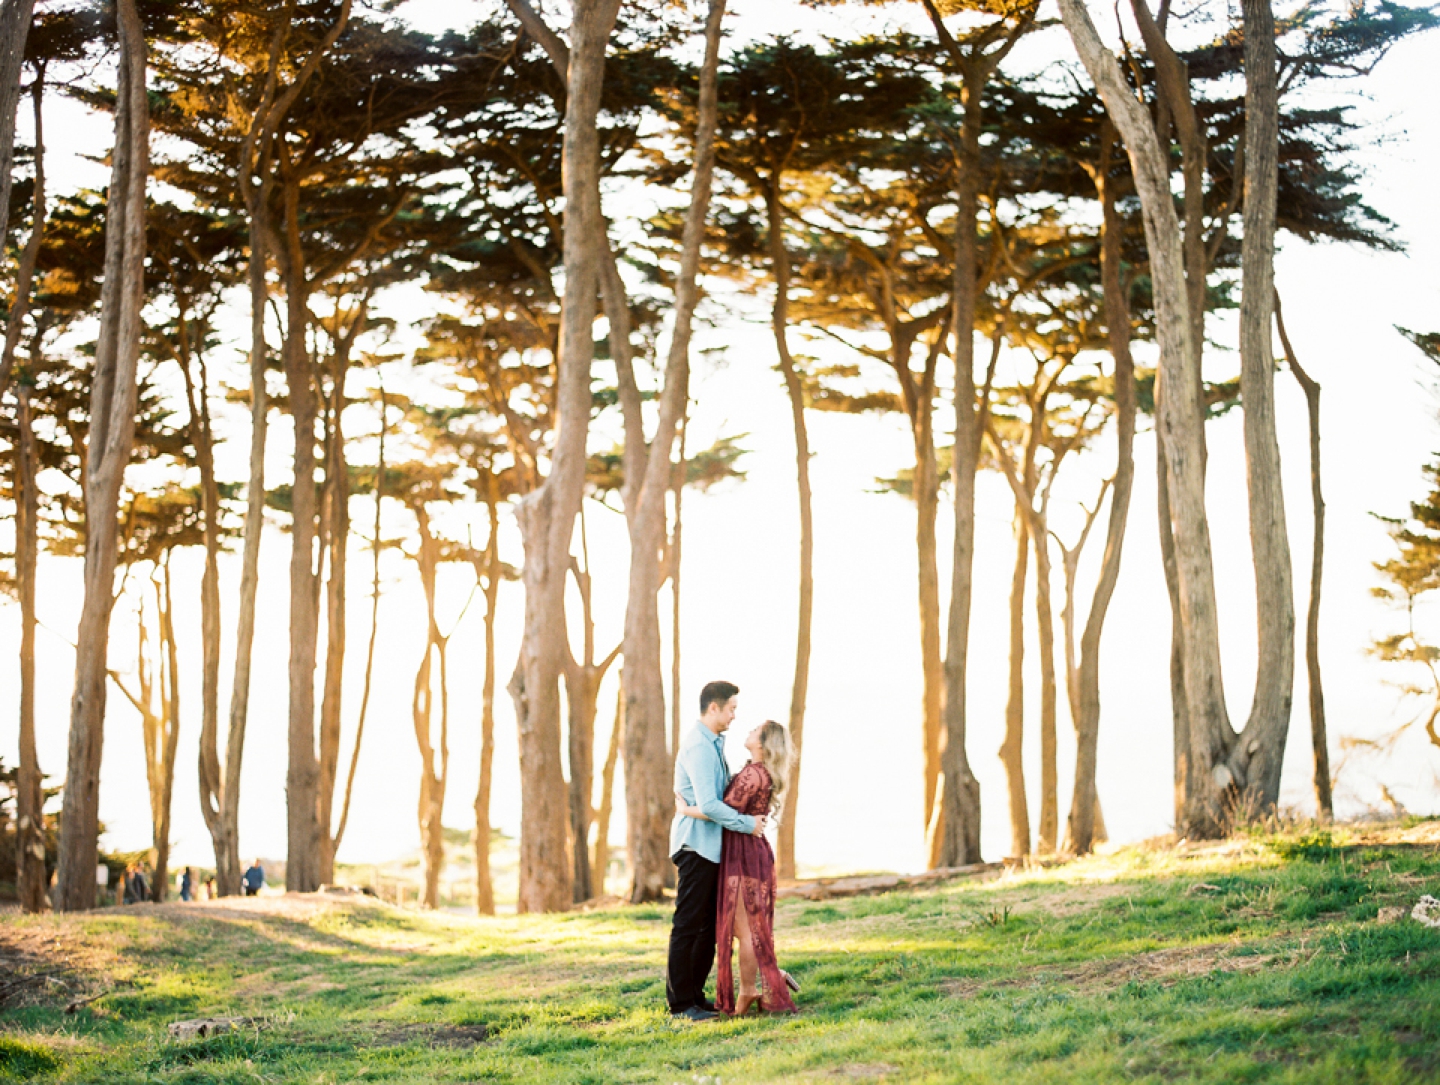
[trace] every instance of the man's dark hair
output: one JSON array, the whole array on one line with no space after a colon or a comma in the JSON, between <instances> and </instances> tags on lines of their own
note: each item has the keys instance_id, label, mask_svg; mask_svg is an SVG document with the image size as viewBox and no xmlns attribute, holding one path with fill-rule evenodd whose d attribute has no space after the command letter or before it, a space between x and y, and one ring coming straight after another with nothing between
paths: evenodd
<instances>
[{"instance_id":1,"label":"man's dark hair","mask_svg":"<svg viewBox=\"0 0 1440 1085\"><path fill-rule=\"evenodd\" d=\"M700 695L700 712L702 717L712 703L723 705L739 693L739 687L729 681L713 681L704 686Z\"/></svg>"}]
</instances>

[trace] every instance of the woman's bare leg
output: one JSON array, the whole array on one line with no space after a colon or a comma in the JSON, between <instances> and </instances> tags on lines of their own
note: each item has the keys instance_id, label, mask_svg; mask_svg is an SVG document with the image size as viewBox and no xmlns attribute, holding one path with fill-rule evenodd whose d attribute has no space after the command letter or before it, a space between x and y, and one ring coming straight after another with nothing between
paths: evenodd
<instances>
[{"instance_id":1,"label":"woman's bare leg","mask_svg":"<svg viewBox=\"0 0 1440 1085\"><path fill-rule=\"evenodd\" d=\"M740 988L742 993L752 995L757 992L757 981L758 965L755 953L748 915L742 893L735 912L735 930L739 945Z\"/></svg>"}]
</instances>

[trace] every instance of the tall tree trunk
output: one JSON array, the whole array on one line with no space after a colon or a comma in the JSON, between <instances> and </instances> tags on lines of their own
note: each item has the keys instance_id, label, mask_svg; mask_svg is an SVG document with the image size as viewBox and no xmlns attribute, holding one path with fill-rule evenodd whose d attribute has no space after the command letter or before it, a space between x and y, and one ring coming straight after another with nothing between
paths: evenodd
<instances>
[{"instance_id":1,"label":"tall tree trunk","mask_svg":"<svg viewBox=\"0 0 1440 1085\"><path fill-rule=\"evenodd\" d=\"M353 344L365 325L367 300L361 302L351 324L335 342L331 379L325 481L329 575L326 586L326 609L327 627L325 669L320 721L319 781L317 807L321 884L333 883L335 855L339 845L338 834L332 836L331 828L341 749L342 698L346 639L346 577L350 522L349 507L350 489L343 420L346 402L345 389Z\"/></svg>"},{"instance_id":2,"label":"tall tree trunk","mask_svg":"<svg viewBox=\"0 0 1440 1085\"><path fill-rule=\"evenodd\" d=\"M960 159L956 188L955 262L952 291L952 323L955 339L955 440L951 466L955 525L944 675L942 770L942 807L929 847L929 865L936 868L980 862L981 813L979 783L971 771L966 750L968 642L974 571L975 487L989 406L989 393L1000 342L997 334L984 386L978 396L975 379L974 336L981 283L978 249L978 188L983 120L982 91L998 60L973 57L963 65ZM938 33L944 29L937 8L927 8ZM1024 31L1015 29L1010 44ZM959 48L952 45L958 62Z\"/></svg>"},{"instance_id":3,"label":"tall tree trunk","mask_svg":"<svg viewBox=\"0 0 1440 1085\"><path fill-rule=\"evenodd\" d=\"M13 173L13 157L17 115L26 45L33 17L34 0L3 0L0 4L0 238L6 237ZM5 382L0 378L0 393Z\"/></svg>"},{"instance_id":4,"label":"tall tree trunk","mask_svg":"<svg viewBox=\"0 0 1440 1085\"><path fill-rule=\"evenodd\" d=\"M31 385L22 382L17 389L17 409L18 437L16 445L16 527L15 536L17 583L21 615L19 757L16 793L16 849L17 893L21 909L28 914L45 910L46 882L42 775L39 767L35 731L35 611L38 544L38 492L36 484L37 466L30 405Z\"/></svg>"},{"instance_id":5,"label":"tall tree trunk","mask_svg":"<svg viewBox=\"0 0 1440 1085\"><path fill-rule=\"evenodd\" d=\"M281 263L287 300L287 319L283 352L289 402L294 428L289 621L290 644L288 672L289 702L288 728L286 889L293 892L312 892L320 886L322 846L319 836L318 809L319 767L316 750L315 678L318 625L317 576L314 563L316 527L316 399L311 360L307 346L309 284L299 225L299 178L286 168L282 186L285 220Z\"/></svg>"},{"instance_id":6,"label":"tall tree trunk","mask_svg":"<svg viewBox=\"0 0 1440 1085\"><path fill-rule=\"evenodd\" d=\"M575 0L571 34L562 158L566 219L564 238L565 282L558 362L555 446L548 478L519 504L517 515L525 551L525 613L520 657L509 687L516 708L521 768L520 912L566 910L572 902L571 865L567 853L566 789L561 766L559 682L565 650L564 595L574 523L582 500L590 406L590 376L598 285L598 239L603 232L598 183L600 164L596 125L607 45L620 0Z\"/></svg>"},{"instance_id":7,"label":"tall tree trunk","mask_svg":"<svg viewBox=\"0 0 1440 1085\"><path fill-rule=\"evenodd\" d=\"M940 759L942 714L944 690L940 618L938 558L936 527L939 494L938 473L932 424L933 408L928 399L920 404L915 435L916 468L913 482L917 516L918 598L921 636L924 799L924 826L930 826L941 772Z\"/></svg>"},{"instance_id":8,"label":"tall tree trunk","mask_svg":"<svg viewBox=\"0 0 1440 1085\"><path fill-rule=\"evenodd\" d=\"M1031 840L1023 760L1024 683L1023 659L1024 653L1024 595L1028 570L1029 532L1023 512L1017 508L1015 529L1016 548L1009 607L1009 676L1004 738L999 753L1006 775L1012 841L1009 855L1015 858L1024 858L1031 853Z\"/></svg>"},{"instance_id":9,"label":"tall tree trunk","mask_svg":"<svg viewBox=\"0 0 1440 1085\"><path fill-rule=\"evenodd\" d=\"M1100 647L1105 619L1118 577L1134 476L1133 448L1137 408L1133 358L1130 349L1130 319L1128 299L1122 276L1122 233L1109 176L1115 132L1108 122L1102 128L1100 159L1094 175L1102 212L1101 276L1109 345L1113 360L1117 426L1117 459L1106 544L1081 643L1075 715L1077 738L1076 772L1067 832L1069 849L1077 854L1087 853L1104 834L1096 782L1100 712ZM1176 707L1183 707L1183 696Z\"/></svg>"},{"instance_id":10,"label":"tall tree trunk","mask_svg":"<svg viewBox=\"0 0 1440 1085\"><path fill-rule=\"evenodd\" d=\"M597 893L604 896L606 873L610 855L609 833L613 804L614 782L619 753L623 741L624 715L626 700L622 682L617 698L616 709L601 779L601 798L596 817L596 837L592 861L591 881Z\"/></svg>"},{"instance_id":11,"label":"tall tree trunk","mask_svg":"<svg viewBox=\"0 0 1440 1085\"><path fill-rule=\"evenodd\" d=\"M786 803L779 829L778 876L783 879L796 878L795 831L800 791L804 723L807 702L813 604L813 522L809 466L810 454L803 385L787 339L791 261L784 239L783 217L780 204L779 177L774 177L766 191L768 245L776 290L772 313L772 331L789 402L794 440L799 518L799 586L795 662L789 717L791 751Z\"/></svg>"},{"instance_id":12,"label":"tall tree trunk","mask_svg":"<svg viewBox=\"0 0 1440 1085\"><path fill-rule=\"evenodd\" d=\"M1196 785L1188 794L1178 829L1190 836L1214 836L1225 830L1224 795L1234 777L1224 761L1232 736L1223 694L1212 557L1204 499L1203 403L1197 391L1181 235L1170 191L1168 166L1144 106L1133 96L1114 56L1105 49L1081 0L1060 0L1062 17L1079 54L1127 148L1142 208L1156 303L1160 360L1159 431L1164 445L1184 636L1183 661L1191 764L1187 778Z\"/></svg>"},{"instance_id":13,"label":"tall tree trunk","mask_svg":"<svg viewBox=\"0 0 1440 1085\"><path fill-rule=\"evenodd\" d=\"M1319 653L1319 626L1323 565L1325 509L1321 480L1320 385L1301 367L1284 325L1278 291L1275 296L1276 327L1290 368L1306 397L1308 418L1313 535L1312 556L1306 629L1306 657L1313 760L1313 773L1318 815L1323 822L1333 820L1333 800L1322 677Z\"/></svg>"},{"instance_id":14,"label":"tall tree trunk","mask_svg":"<svg viewBox=\"0 0 1440 1085\"><path fill-rule=\"evenodd\" d=\"M681 589L683 530L683 496L686 485L688 469L686 454L689 414L688 398L679 427L677 466L673 486L674 522L669 545L669 576L672 600L671 647L670 752L672 760L678 755L682 721L681 697L682 627L682 600Z\"/></svg>"},{"instance_id":15,"label":"tall tree trunk","mask_svg":"<svg viewBox=\"0 0 1440 1085\"><path fill-rule=\"evenodd\" d=\"M16 889L21 910L32 914L45 910L47 886L43 807L43 779L38 760L35 730L35 669L36 589L38 554L38 464L34 441L30 381L23 378L17 387L15 462L15 559L17 590L21 610L19 756L16 784ZM43 67L32 89L35 136L35 182L31 233L22 254L0 362L0 395L13 366L21 328L29 307L30 291L46 221L43 121ZM0 19L0 30L5 27L13 3ZM8 134L0 138L13 139L13 106ZM9 170L6 156L4 187L8 190ZM37 332L32 349L39 351L40 336ZM0 237L5 228L0 218Z\"/></svg>"},{"instance_id":16,"label":"tall tree trunk","mask_svg":"<svg viewBox=\"0 0 1440 1085\"><path fill-rule=\"evenodd\" d=\"M1271 335L1274 292L1274 248L1278 159L1278 99L1274 19L1270 0L1243 0L1246 119L1242 252L1241 379L1251 538L1256 581L1258 628L1257 676L1251 711L1243 731L1230 750L1229 769L1236 784L1259 810L1271 810L1278 805L1282 764L1292 711L1294 658L1294 611L1292 573L1274 406L1274 353Z\"/></svg>"},{"instance_id":17,"label":"tall tree trunk","mask_svg":"<svg viewBox=\"0 0 1440 1085\"><path fill-rule=\"evenodd\" d=\"M361 700L358 714L356 732L347 774L338 824L329 844L333 876L333 858L342 843L347 826L362 741L372 693L375 651L378 637L378 615L381 592L380 565L382 546L381 524L386 468L385 446L388 427L388 409L382 377L380 384L381 412L376 475L374 487L375 501L373 528L371 613Z\"/></svg>"},{"instance_id":18,"label":"tall tree trunk","mask_svg":"<svg viewBox=\"0 0 1440 1085\"><path fill-rule=\"evenodd\" d=\"M489 532L484 562L484 677L482 686L480 763L479 780L475 802L476 825L474 840L477 886L477 912L481 915L493 915L495 911L494 891L490 867L491 824L490 811L494 746L495 646L495 627L499 585L502 573L498 549L498 488L492 473L486 500L489 523Z\"/></svg>"},{"instance_id":19,"label":"tall tree trunk","mask_svg":"<svg viewBox=\"0 0 1440 1085\"><path fill-rule=\"evenodd\" d=\"M666 727L658 606L661 583L661 549L665 540L666 495L672 475L672 452L680 419L688 402L689 354L693 314L697 302L699 261L713 181L719 47L725 0L710 0L705 31L706 46L701 75L691 199L683 231L672 331L655 433L644 462L644 477L628 507L631 559L624 639L624 685L627 700L625 733L627 828L632 868L631 902L660 900L669 867L668 830L673 811L671 762L666 750Z\"/></svg>"},{"instance_id":20,"label":"tall tree trunk","mask_svg":"<svg viewBox=\"0 0 1440 1085\"><path fill-rule=\"evenodd\" d=\"M135 0L116 0L120 49L111 180L107 208L105 269L99 334L96 346L85 479L86 538L83 606L79 625L55 907L62 912L92 908L96 901L99 775L105 713L109 623L113 602L119 492L134 436L145 248L145 193L148 164L149 115L146 94L146 44Z\"/></svg>"}]
</instances>

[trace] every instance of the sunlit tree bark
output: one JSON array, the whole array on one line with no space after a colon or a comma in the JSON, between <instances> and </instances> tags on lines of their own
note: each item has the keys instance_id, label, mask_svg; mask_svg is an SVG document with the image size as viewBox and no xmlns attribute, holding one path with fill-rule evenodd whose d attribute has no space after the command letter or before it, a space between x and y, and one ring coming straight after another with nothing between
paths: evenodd
<instances>
[{"instance_id":1,"label":"sunlit tree bark","mask_svg":"<svg viewBox=\"0 0 1440 1085\"><path fill-rule=\"evenodd\" d=\"M84 484L86 525L84 599L77 637L77 656L55 900L56 911L75 911L95 906L99 778L104 726L109 628L113 600L119 492L134 436L145 248L145 194L149 155L149 112L146 94L146 43L135 0L116 0L120 50L115 116L115 142L107 207L105 271L92 386L90 432Z\"/></svg>"}]
</instances>

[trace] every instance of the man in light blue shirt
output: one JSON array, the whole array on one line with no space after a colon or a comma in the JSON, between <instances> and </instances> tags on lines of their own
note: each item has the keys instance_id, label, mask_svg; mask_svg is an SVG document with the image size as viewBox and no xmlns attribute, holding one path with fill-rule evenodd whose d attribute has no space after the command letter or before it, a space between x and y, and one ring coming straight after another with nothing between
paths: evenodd
<instances>
[{"instance_id":1,"label":"man in light blue shirt","mask_svg":"<svg viewBox=\"0 0 1440 1085\"><path fill-rule=\"evenodd\" d=\"M719 681L706 684L700 696L701 719L680 743L675 766L675 789L690 805L699 806L708 821L676 814L671 830L670 851L677 868L676 906L670 938L667 973L667 999L672 1015L699 1021L715 1018L713 1004L704 997L704 987L715 961L717 892L723 830L758 835L765 831L766 818L740 814L722 801L730 776L723 752L723 735L735 718L739 688L730 682Z\"/></svg>"}]
</instances>

